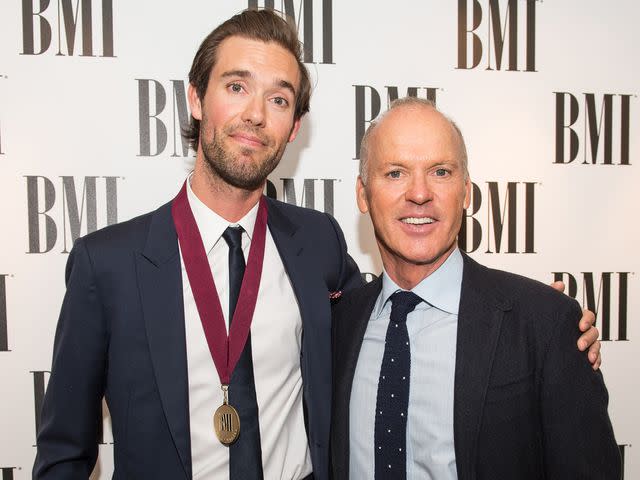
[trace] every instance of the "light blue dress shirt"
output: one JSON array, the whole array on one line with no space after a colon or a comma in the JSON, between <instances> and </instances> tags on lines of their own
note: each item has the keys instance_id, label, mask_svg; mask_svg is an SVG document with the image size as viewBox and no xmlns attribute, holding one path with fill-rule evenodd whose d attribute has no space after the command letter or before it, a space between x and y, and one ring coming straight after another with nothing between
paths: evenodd
<instances>
[{"instance_id":1,"label":"light blue dress shirt","mask_svg":"<svg viewBox=\"0 0 640 480\"><path fill-rule=\"evenodd\" d=\"M407 316L407 327L410 340L411 361L410 390L407 430L407 479L456 480L457 476L455 460L453 421L454 383L458 312L464 260L457 248L437 270L417 285L412 291L424 300ZM400 288L383 271L382 290L376 302L366 329L355 372L350 401L350 480L370 480L374 478L375 466L374 448L375 412L379 376L384 352L386 333L390 318L391 304L389 297Z\"/></svg>"}]
</instances>

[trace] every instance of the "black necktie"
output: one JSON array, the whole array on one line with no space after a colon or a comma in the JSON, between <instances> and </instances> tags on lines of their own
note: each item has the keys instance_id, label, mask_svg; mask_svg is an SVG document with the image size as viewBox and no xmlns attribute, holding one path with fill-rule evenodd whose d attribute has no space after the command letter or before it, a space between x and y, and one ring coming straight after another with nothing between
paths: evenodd
<instances>
[{"instance_id":1,"label":"black necktie","mask_svg":"<svg viewBox=\"0 0 640 480\"><path fill-rule=\"evenodd\" d=\"M229 404L238 410L240 418L240 433L238 439L230 447L230 480L250 480L263 478L258 410L252 362L251 336L250 332L245 346L232 375L228 394L229 398ZM243 230L241 227L228 227L222 235L229 247L229 326L233 317L241 286L245 268L245 262L241 242Z\"/></svg>"},{"instance_id":2,"label":"black necktie","mask_svg":"<svg viewBox=\"0 0 640 480\"><path fill-rule=\"evenodd\" d=\"M406 321L407 315L423 300L415 294L407 291L398 291L391 296L392 306L389 325L386 333L384 355L380 372L376 406L374 447L375 451L375 476L377 480L392 478L398 480L406 480L406 432L410 385L410 349Z\"/></svg>"}]
</instances>

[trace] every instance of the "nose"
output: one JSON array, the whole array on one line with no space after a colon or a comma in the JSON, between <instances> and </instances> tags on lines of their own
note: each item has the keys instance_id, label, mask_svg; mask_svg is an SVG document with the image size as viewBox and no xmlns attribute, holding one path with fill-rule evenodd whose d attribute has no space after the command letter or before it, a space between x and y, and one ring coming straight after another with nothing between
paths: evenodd
<instances>
[{"instance_id":1,"label":"nose","mask_svg":"<svg viewBox=\"0 0 640 480\"><path fill-rule=\"evenodd\" d=\"M405 200L418 205L424 204L432 200L433 194L427 175L420 173L421 174L412 175L407 185L407 189L405 193Z\"/></svg>"},{"instance_id":2,"label":"nose","mask_svg":"<svg viewBox=\"0 0 640 480\"><path fill-rule=\"evenodd\" d=\"M254 126L263 126L265 119L265 106L263 100L257 96L255 96L248 100L246 105L242 114L242 118L243 122L250 124Z\"/></svg>"}]
</instances>

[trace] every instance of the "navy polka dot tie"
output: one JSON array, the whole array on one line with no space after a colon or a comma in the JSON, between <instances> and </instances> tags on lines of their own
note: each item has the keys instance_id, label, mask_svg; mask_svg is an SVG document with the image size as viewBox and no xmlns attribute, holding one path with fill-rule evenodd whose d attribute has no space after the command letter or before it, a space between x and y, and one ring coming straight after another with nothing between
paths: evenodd
<instances>
[{"instance_id":1,"label":"navy polka dot tie","mask_svg":"<svg viewBox=\"0 0 640 480\"><path fill-rule=\"evenodd\" d=\"M415 294L407 291L398 291L390 297L392 304L390 320L386 335L384 355L380 372L377 396L375 423L375 478L379 480L390 478L397 480L406 480L406 431L410 385L410 350L408 333L406 325L407 315L423 300Z\"/></svg>"}]
</instances>

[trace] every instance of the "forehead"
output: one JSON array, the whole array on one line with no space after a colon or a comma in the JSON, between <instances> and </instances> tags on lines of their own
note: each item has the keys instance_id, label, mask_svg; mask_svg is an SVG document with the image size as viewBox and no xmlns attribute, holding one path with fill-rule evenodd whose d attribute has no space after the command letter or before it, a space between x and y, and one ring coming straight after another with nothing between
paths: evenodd
<instances>
[{"instance_id":1,"label":"forehead","mask_svg":"<svg viewBox=\"0 0 640 480\"><path fill-rule=\"evenodd\" d=\"M300 79L300 74L297 60L293 54L277 43L251 39L240 36L231 36L223 41L218 48L216 56L216 62L212 70L211 78L233 71L245 71L251 73L255 78L265 81L286 81L298 88Z\"/></svg>"},{"instance_id":2,"label":"forehead","mask_svg":"<svg viewBox=\"0 0 640 480\"><path fill-rule=\"evenodd\" d=\"M372 157L378 161L425 160L436 162L443 162L460 161L461 145L459 136L451 123L440 113L431 107L410 105L399 107L388 112L377 125L370 140L371 144Z\"/></svg>"}]
</instances>

